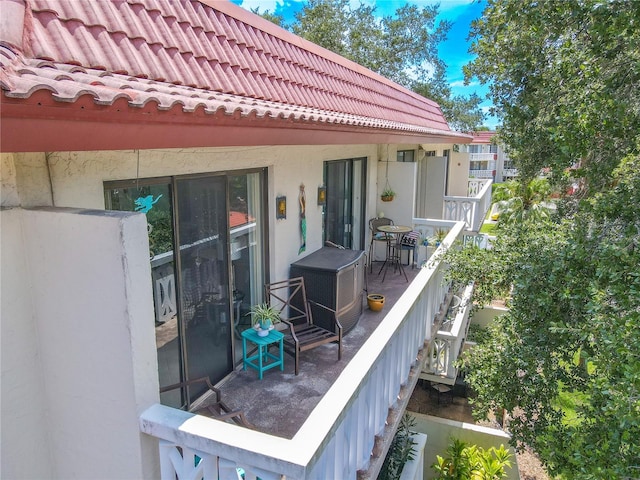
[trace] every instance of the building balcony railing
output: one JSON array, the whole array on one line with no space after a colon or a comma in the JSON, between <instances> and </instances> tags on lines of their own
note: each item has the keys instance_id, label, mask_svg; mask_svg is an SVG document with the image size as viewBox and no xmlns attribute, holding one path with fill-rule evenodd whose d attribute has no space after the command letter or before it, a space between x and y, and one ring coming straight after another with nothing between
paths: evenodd
<instances>
[{"instance_id":1,"label":"building balcony railing","mask_svg":"<svg viewBox=\"0 0 640 480\"><path fill-rule=\"evenodd\" d=\"M510 169L503 169L503 173L502 171L503 178L514 178L518 176L518 171L516 168L512 168Z\"/></svg>"},{"instance_id":2,"label":"building balcony railing","mask_svg":"<svg viewBox=\"0 0 640 480\"><path fill-rule=\"evenodd\" d=\"M480 179L491 179L493 178L494 170L488 169L475 169L469 171L469 176L473 178Z\"/></svg>"},{"instance_id":3,"label":"building balcony railing","mask_svg":"<svg viewBox=\"0 0 640 480\"><path fill-rule=\"evenodd\" d=\"M482 224L485 216L491 205L492 189L491 190L492 180L473 179L469 179L468 184L468 197L448 196L444 196L444 206L443 219L453 221L464 221L466 230L472 232L478 232Z\"/></svg>"},{"instance_id":4,"label":"building balcony railing","mask_svg":"<svg viewBox=\"0 0 640 480\"><path fill-rule=\"evenodd\" d=\"M472 161L490 161L497 160L497 153L470 153L469 156L469 160Z\"/></svg>"},{"instance_id":5,"label":"building balcony railing","mask_svg":"<svg viewBox=\"0 0 640 480\"><path fill-rule=\"evenodd\" d=\"M388 276L383 285L398 281L400 295L396 302L385 306L386 315L371 313L371 317L361 319L359 323L379 322L354 352L342 352L352 356L339 373L327 381L327 390L311 409L301 425L290 438L250 429L158 404L144 411L140 417L140 427L143 432L158 439L162 480L192 478L238 480L241 470L245 479L277 480L281 479L376 478L394 432L425 362L427 348L438 327L436 319L441 318L450 298L449 287L444 281L445 266L438 252L445 252L464 232L464 223L449 224L449 232L433 257L420 269L412 270L413 281L406 284L402 275ZM298 402L290 392L294 378L288 378L279 385L269 385L269 391L281 392L277 401L290 403L284 411L305 410L304 402ZM267 388L268 374L263 380L252 383L254 389ZM300 376L305 375L305 370L301 369Z\"/></svg>"},{"instance_id":6,"label":"building balcony railing","mask_svg":"<svg viewBox=\"0 0 640 480\"><path fill-rule=\"evenodd\" d=\"M456 362L462 352L469 325L469 317L473 285L469 285L455 297L436 334L430 345L425 369L421 375L422 379L445 384L454 385L458 374L458 369Z\"/></svg>"}]
</instances>

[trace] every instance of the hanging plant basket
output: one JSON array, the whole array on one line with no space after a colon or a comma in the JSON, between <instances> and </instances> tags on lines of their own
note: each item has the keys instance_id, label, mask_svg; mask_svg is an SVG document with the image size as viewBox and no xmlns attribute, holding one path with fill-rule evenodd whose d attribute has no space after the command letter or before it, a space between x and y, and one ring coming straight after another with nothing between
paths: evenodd
<instances>
[{"instance_id":1,"label":"hanging plant basket","mask_svg":"<svg viewBox=\"0 0 640 480\"><path fill-rule=\"evenodd\" d=\"M386 182L385 187L381 194L381 200L385 202L388 202L393 200L395 196L395 192L391 187L388 180L388 161L386 167L387 168L386 175Z\"/></svg>"}]
</instances>

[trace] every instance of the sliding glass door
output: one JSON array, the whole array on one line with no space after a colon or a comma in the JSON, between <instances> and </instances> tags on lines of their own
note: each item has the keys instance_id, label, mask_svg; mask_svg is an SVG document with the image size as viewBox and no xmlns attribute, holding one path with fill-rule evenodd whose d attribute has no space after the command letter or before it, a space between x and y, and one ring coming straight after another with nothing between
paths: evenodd
<instances>
[{"instance_id":1,"label":"sliding glass door","mask_svg":"<svg viewBox=\"0 0 640 480\"><path fill-rule=\"evenodd\" d=\"M166 386L185 380L208 376L215 385L232 371L241 358L240 330L247 327L247 313L251 305L262 302L267 263L264 189L266 172L262 170L230 174L206 175L123 181L105 183L105 203L107 209L143 212L147 215L155 312L155 326L160 386ZM171 391L161 395L161 402L168 405L188 407L203 391L191 388L187 391Z\"/></svg>"},{"instance_id":2,"label":"sliding glass door","mask_svg":"<svg viewBox=\"0 0 640 480\"><path fill-rule=\"evenodd\" d=\"M324 162L324 181L327 188L326 195L326 205L324 211L324 239L351 249L362 249L364 240L364 230L365 168L365 158Z\"/></svg>"},{"instance_id":3,"label":"sliding glass door","mask_svg":"<svg viewBox=\"0 0 640 480\"><path fill-rule=\"evenodd\" d=\"M179 293L184 349L186 353L186 377L192 379L207 376L215 383L233 370L231 329L232 321L229 283L228 244L228 220L226 204L226 177L222 176L176 179L177 232L176 231L180 286ZM192 388L190 401L203 392Z\"/></svg>"}]
</instances>

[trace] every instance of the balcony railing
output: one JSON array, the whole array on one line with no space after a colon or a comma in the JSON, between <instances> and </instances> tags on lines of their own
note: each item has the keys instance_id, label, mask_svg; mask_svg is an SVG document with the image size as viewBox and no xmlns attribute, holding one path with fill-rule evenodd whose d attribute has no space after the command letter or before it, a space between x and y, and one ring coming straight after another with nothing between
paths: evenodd
<instances>
[{"instance_id":1,"label":"balcony railing","mask_svg":"<svg viewBox=\"0 0 640 480\"><path fill-rule=\"evenodd\" d=\"M457 305L452 304L449 309L439 330L430 344L426 368L420 377L431 381L453 385L456 380L458 369L456 362L462 352L463 344L468 332L471 297L473 286L469 284L459 296L453 298L459 301Z\"/></svg>"},{"instance_id":2,"label":"balcony railing","mask_svg":"<svg viewBox=\"0 0 640 480\"><path fill-rule=\"evenodd\" d=\"M356 479L359 472L369 471L370 478L375 478L385 451L379 452L377 438L392 435L408 396L423 367L425 346L435 333L434 320L441 310L449 288L443 281L445 266L436 255L417 275L334 382L292 438L282 438L157 404L144 411L140 417L140 427L143 432L159 439L161 478L167 480L194 478L229 480L238 480L241 469L245 479L279 480L284 477L288 479ZM464 225L458 221L449 231L438 251L444 251L463 235Z\"/></svg>"},{"instance_id":3,"label":"balcony railing","mask_svg":"<svg viewBox=\"0 0 640 480\"><path fill-rule=\"evenodd\" d=\"M497 154L495 153L470 153L469 156L469 160L472 161L490 161L497 160Z\"/></svg>"},{"instance_id":4,"label":"balcony railing","mask_svg":"<svg viewBox=\"0 0 640 480\"><path fill-rule=\"evenodd\" d=\"M469 175L474 178L481 179L492 179L493 177L494 170L488 169L483 169L481 170L475 169L469 171Z\"/></svg>"},{"instance_id":5,"label":"balcony railing","mask_svg":"<svg viewBox=\"0 0 640 480\"><path fill-rule=\"evenodd\" d=\"M518 176L518 171L516 168L512 168L510 169L503 169L503 173L502 171L503 178L514 178Z\"/></svg>"},{"instance_id":6,"label":"balcony railing","mask_svg":"<svg viewBox=\"0 0 640 480\"><path fill-rule=\"evenodd\" d=\"M485 216L491 204L491 180L469 179L468 184L468 197L448 196L444 196L444 208L443 217L445 220L458 221L463 221L467 231L477 232L482 225Z\"/></svg>"}]
</instances>

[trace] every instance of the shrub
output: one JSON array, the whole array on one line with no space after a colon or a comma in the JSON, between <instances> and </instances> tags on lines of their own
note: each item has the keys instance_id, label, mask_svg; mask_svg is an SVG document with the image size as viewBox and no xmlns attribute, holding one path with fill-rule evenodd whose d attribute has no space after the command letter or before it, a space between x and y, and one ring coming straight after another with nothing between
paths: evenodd
<instances>
[{"instance_id":1,"label":"shrub","mask_svg":"<svg viewBox=\"0 0 640 480\"><path fill-rule=\"evenodd\" d=\"M405 413L401 420L396 433L392 441L379 475L377 480L395 480L399 479L405 464L414 458L413 453L413 447L416 443L412 437L411 430L415 425L415 420L409 415Z\"/></svg>"},{"instance_id":2,"label":"shrub","mask_svg":"<svg viewBox=\"0 0 640 480\"><path fill-rule=\"evenodd\" d=\"M437 479L444 480L497 480L506 477L505 467L511 468L510 454L501 443L498 449L492 447L487 450L475 445L470 445L454 437L446 450L447 458L437 455L437 462L430 467L438 473Z\"/></svg>"}]
</instances>

